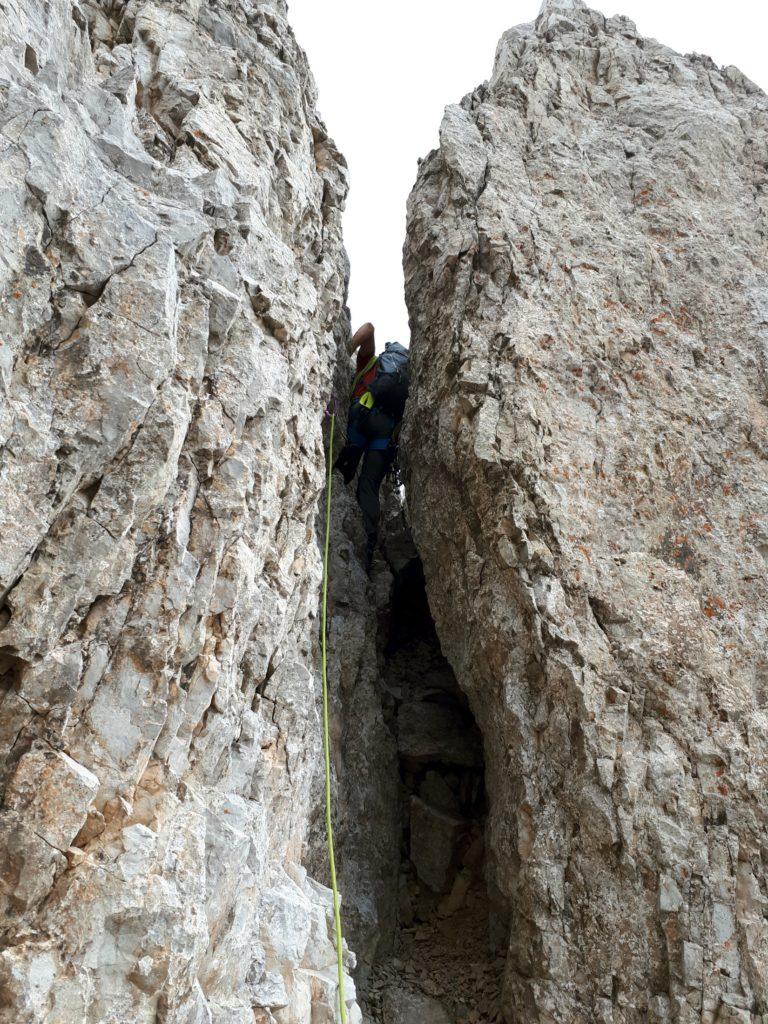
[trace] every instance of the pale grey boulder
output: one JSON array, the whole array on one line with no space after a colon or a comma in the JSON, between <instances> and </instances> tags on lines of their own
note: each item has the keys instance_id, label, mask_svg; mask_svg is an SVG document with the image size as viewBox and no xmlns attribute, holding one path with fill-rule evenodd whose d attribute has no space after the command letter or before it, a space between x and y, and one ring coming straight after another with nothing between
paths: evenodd
<instances>
[{"instance_id":1,"label":"pale grey boulder","mask_svg":"<svg viewBox=\"0 0 768 1024\"><path fill-rule=\"evenodd\" d=\"M449 1024L449 1017L439 1002L421 992L404 986L390 986L384 997L383 1018L384 1024Z\"/></svg>"},{"instance_id":2,"label":"pale grey boulder","mask_svg":"<svg viewBox=\"0 0 768 1024\"><path fill-rule=\"evenodd\" d=\"M768 730L765 650L768 631L766 415L768 356L766 327L768 100L744 75L642 38L628 19L591 12L580 2L546 2L536 23L504 33L489 82L446 112L439 149L422 161L409 207L404 274L412 329L413 382L405 434L409 507L442 645L482 727L490 808L487 837L491 893L510 918L504 1008L509 1019L563 1024L761 1021L768 1012L766 893Z\"/></svg>"},{"instance_id":3,"label":"pale grey boulder","mask_svg":"<svg viewBox=\"0 0 768 1024\"><path fill-rule=\"evenodd\" d=\"M411 798L410 815L410 858L418 876L433 892L441 893L450 888L455 872L456 846L466 826L461 819L434 807L415 796Z\"/></svg>"}]
</instances>

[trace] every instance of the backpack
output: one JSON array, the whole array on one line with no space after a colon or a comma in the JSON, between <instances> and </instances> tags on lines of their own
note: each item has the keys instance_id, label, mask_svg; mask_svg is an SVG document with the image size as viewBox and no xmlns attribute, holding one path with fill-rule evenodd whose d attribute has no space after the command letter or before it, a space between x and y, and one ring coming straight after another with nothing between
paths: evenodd
<instances>
[{"instance_id":1,"label":"backpack","mask_svg":"<svg viewBox=\"0 0 768 1024\"><path fill-rule=\"evenodd\" d=\"M378 357L375 376L368 389L373 399L374 406L398 422L402 419L408 394L409 384L409 351L397 342L387 342L383 353Z\"/></svg>"}]
</instances>

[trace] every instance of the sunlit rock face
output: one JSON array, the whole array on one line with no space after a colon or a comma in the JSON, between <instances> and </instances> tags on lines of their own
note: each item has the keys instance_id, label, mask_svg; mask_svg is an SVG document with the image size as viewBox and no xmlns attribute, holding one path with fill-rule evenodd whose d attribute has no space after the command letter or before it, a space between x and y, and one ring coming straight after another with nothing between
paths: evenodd
<instances>
[{"instance_id":1,"label":"sunlit rock face","mask_svg":"<svg viewBox=\"0 0 768 1024\"><path fill-rule=\"evenodd\" d=\"M311 778L320 764L315 695L319 561L314 523L324 469L321 422L336 358L346 273L339 217L347 186L345 166L316 114L313 78L287 24L284 0L23 1L0 5L0 389L0 657L4 799L0 816L3 944L0 960L0 1021L58 1023L330 1022L336 997L334 952L328 930L329 894L301 869ZM350 1020L360 1019L349 981Z\"/></svg>"},{"instance_id":2,"label":"sunlit rock face","mask_svg":"<svg viewBox=\"0 0 768 1024\"><path fill-rule=\"evenodd\" d=\"M438 149L423 160L409 204L405 267L415 373L406 434L409 503L442 646L469 696L484 736L492 887L511 917L504 1003L509 1020L539 1022L757 1022L768 1012L767 828L768 728L768 457L766 391L768 383L768 100L740 72L641 38L627 18L604 18L577 1L546 4L536 22L504 34L490 81L445 113Z\"/></svg>"}]
</instances>

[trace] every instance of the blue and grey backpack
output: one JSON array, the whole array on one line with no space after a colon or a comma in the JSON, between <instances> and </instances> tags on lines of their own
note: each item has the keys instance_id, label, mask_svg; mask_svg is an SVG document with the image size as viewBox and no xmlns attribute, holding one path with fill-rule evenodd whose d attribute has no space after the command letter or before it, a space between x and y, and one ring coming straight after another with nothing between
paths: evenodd
<instances>
[{"instance_id":1,"label":"blue and grey backpack","mask_svg":"<svg viewBox=\"0 0 768 1024\"><path fill-rule=\"evenodd\" d=\"M402 418L408 393L409 381L409 351L398 342L388 342L376 363L376 374L369 387L374 406L399 422Z\"/></svg>"}]
</instances>

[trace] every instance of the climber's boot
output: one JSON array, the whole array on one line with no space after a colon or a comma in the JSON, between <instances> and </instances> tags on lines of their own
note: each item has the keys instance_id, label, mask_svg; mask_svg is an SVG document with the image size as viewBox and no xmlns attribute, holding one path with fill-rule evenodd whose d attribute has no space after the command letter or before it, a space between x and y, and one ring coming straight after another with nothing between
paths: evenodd
<instances>
[{"instance_id":1,"label":"climber's boot","mask_svg":"<svg viewBox=\"0 0 768 1024\"><path fill-rule=\"evenodd\" d=\"M355 476L360 460L364 452L364 448L358 445L346 444L341 451L334 464L334 470L338 470L342 474L345 484L349 484Z\"/></svg>"}]
</instances>

